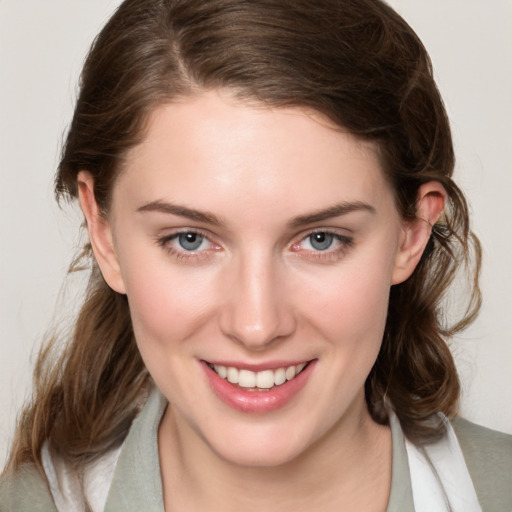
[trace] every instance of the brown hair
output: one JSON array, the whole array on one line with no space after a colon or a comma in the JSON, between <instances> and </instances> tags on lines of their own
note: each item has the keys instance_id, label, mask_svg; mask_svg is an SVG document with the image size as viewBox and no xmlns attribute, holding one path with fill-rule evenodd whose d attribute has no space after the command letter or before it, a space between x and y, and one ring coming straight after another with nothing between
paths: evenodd
<instances>
[{"instance_id":1,"label":"brown hair","mask_svg":"<svg viewBox=\"0 0 512 512\"><path fill-rule=\"evenodd\" d=\"M411 279L391 288L389 312L380 354L366 382L366 397L371 416L379 423L386 422L386 406L393 407L408 437L423 443L441 434L442 426L431 421L439 410L451 417L456 411L460 389L456 369L445 339L471 322L481 304L477 280L480 262L480 246L470 231L467 206L463 195L452 180L454 157L448 119L434 81L429 56L413 30L389 6L378 0L125 0L94 42L83 69L80 92L56 178L57 197L77 198L77 172L87 169L94 177L96 201L107 215L111 190L127 151L142 140L147 117L155 107L174 98L213 88L228 88L241 98L275 107L300 106L314 109L344 128L377 144L387 176L395 188L397 205L404 218L414 218L417 189L424 183L435 179L445 187L449 200L441 221L435 225L423 257ZM59 358L53 358L51 344L42 350L36 369L34 397L21 416L9 464L12 469L29 460L40 466L41 447L45 441L77 467L122 442L136 413L137 402L150 380L134 342L127 300L106 286L88 246L79 261L90 260L91 276L85 302L79 314L72 338ZM459 265L473 263L470 299L464 316L452 328L444 326L442 300Z\"/></svg>"}]
</instances>

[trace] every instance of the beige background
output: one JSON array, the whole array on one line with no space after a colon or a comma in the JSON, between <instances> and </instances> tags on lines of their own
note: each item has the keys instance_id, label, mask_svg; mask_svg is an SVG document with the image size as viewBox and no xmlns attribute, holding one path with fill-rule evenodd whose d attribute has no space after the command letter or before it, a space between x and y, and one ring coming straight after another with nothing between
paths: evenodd
<instances>
[{"instance_id":1,"label":"beige background","mask_svg":"<svg viewBox=\"0 0 512 512\"><path fill-rule=\"evenodd\" d=\"M33 356L47 328L73 313L69 307L79 286L76 279L69 282L65 294L62 288L66 269L75 250L80 215L67 206L62 213L53 201L52 179L66 125L70 120L78 73L89 43L120 0L0 0L0 465L4 459L16 414L23 399L29 394ZM470 198L476 228L485 248L483 283L485 301L482 313L476 324L454 343L454 351L463 382L462 414L476 422L512 433L512 148L512 2L508 0L392 0L391 4L405 17L423 40L431 54L438 82L451 118L458 160L457 179Z\"/></svg>"}]
</instances>

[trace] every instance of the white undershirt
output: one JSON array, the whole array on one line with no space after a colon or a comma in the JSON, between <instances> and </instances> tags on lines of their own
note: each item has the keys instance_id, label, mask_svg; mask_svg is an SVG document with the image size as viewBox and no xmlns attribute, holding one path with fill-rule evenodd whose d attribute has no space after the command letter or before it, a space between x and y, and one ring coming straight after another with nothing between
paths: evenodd
<instances>
[{"instance_id":1,"label":"white undershirt","mask_svg":"<svg viewBox=\"0 0 512 512\"><path fill-rule=\"evenodd\" d=\"M457 438L451 424L444 415L440 415L446 429L445 435L438 441L420 448L406 439L405 442L410 472L413 497L416 512L481 512L481 508Z\"/></svg>"}]
</instances>

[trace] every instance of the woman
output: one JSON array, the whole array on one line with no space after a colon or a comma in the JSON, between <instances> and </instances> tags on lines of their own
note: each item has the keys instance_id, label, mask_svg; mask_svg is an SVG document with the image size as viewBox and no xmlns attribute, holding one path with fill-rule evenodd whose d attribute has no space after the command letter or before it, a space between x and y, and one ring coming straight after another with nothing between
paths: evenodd
<instances>
[{"instance_id":1,"label":"woman","mask_svg":"<svg viewBox=\"0 0 512 512\"><path fill-rule=\"evenodd\" d=\"M36 369L37 395L24 412L0 492L5 510L85 510L220 510L265 508L269 510L505 510L512 506L506 476L510 469L511 438L455 419L459 390L455 367L444 338L469 324L478 310L479 245L470 232L465 198L452 180L453 152L448 122L424 48L412 30L387 5L374 1L189 1L125 0L96 41L84 66L80 94L56 179L58 197L79 198L91 240L82 257L92 263L89 289L70 344L56 360L51 347L42 352ZM439 304L458 266L474 258L473 289L467 314L453 327L443 326Z\"/></svg>"}]
</instances>

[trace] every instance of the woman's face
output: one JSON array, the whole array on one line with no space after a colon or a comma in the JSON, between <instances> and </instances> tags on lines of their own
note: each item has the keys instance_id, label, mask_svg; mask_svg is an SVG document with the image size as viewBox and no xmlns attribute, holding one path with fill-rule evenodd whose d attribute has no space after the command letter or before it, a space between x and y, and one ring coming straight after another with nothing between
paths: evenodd
<instances>
[{"instance_id":1,"label":"woman's face","mask_svg":"<svg viewBox=\"0 0 512 512\"><path fill-rule=\"evenodd\" d=\"M364 382L379 352L384 329L390 285L397 281L397 260L404 235L402 223L374 147L332 127L326 119L301 109L271 109L243 104L225 92L208 92L160 107L151 116L145 141L131 151L113 192L110 225L116 270L103 271L107 280L116 290L127 294L137 342L149 373L172 405L167 414L172 414L182 438L227 460L247 465L276 465L294 459L321 439L369 418L364 399Z\"/></svg>"}]
</instances>

